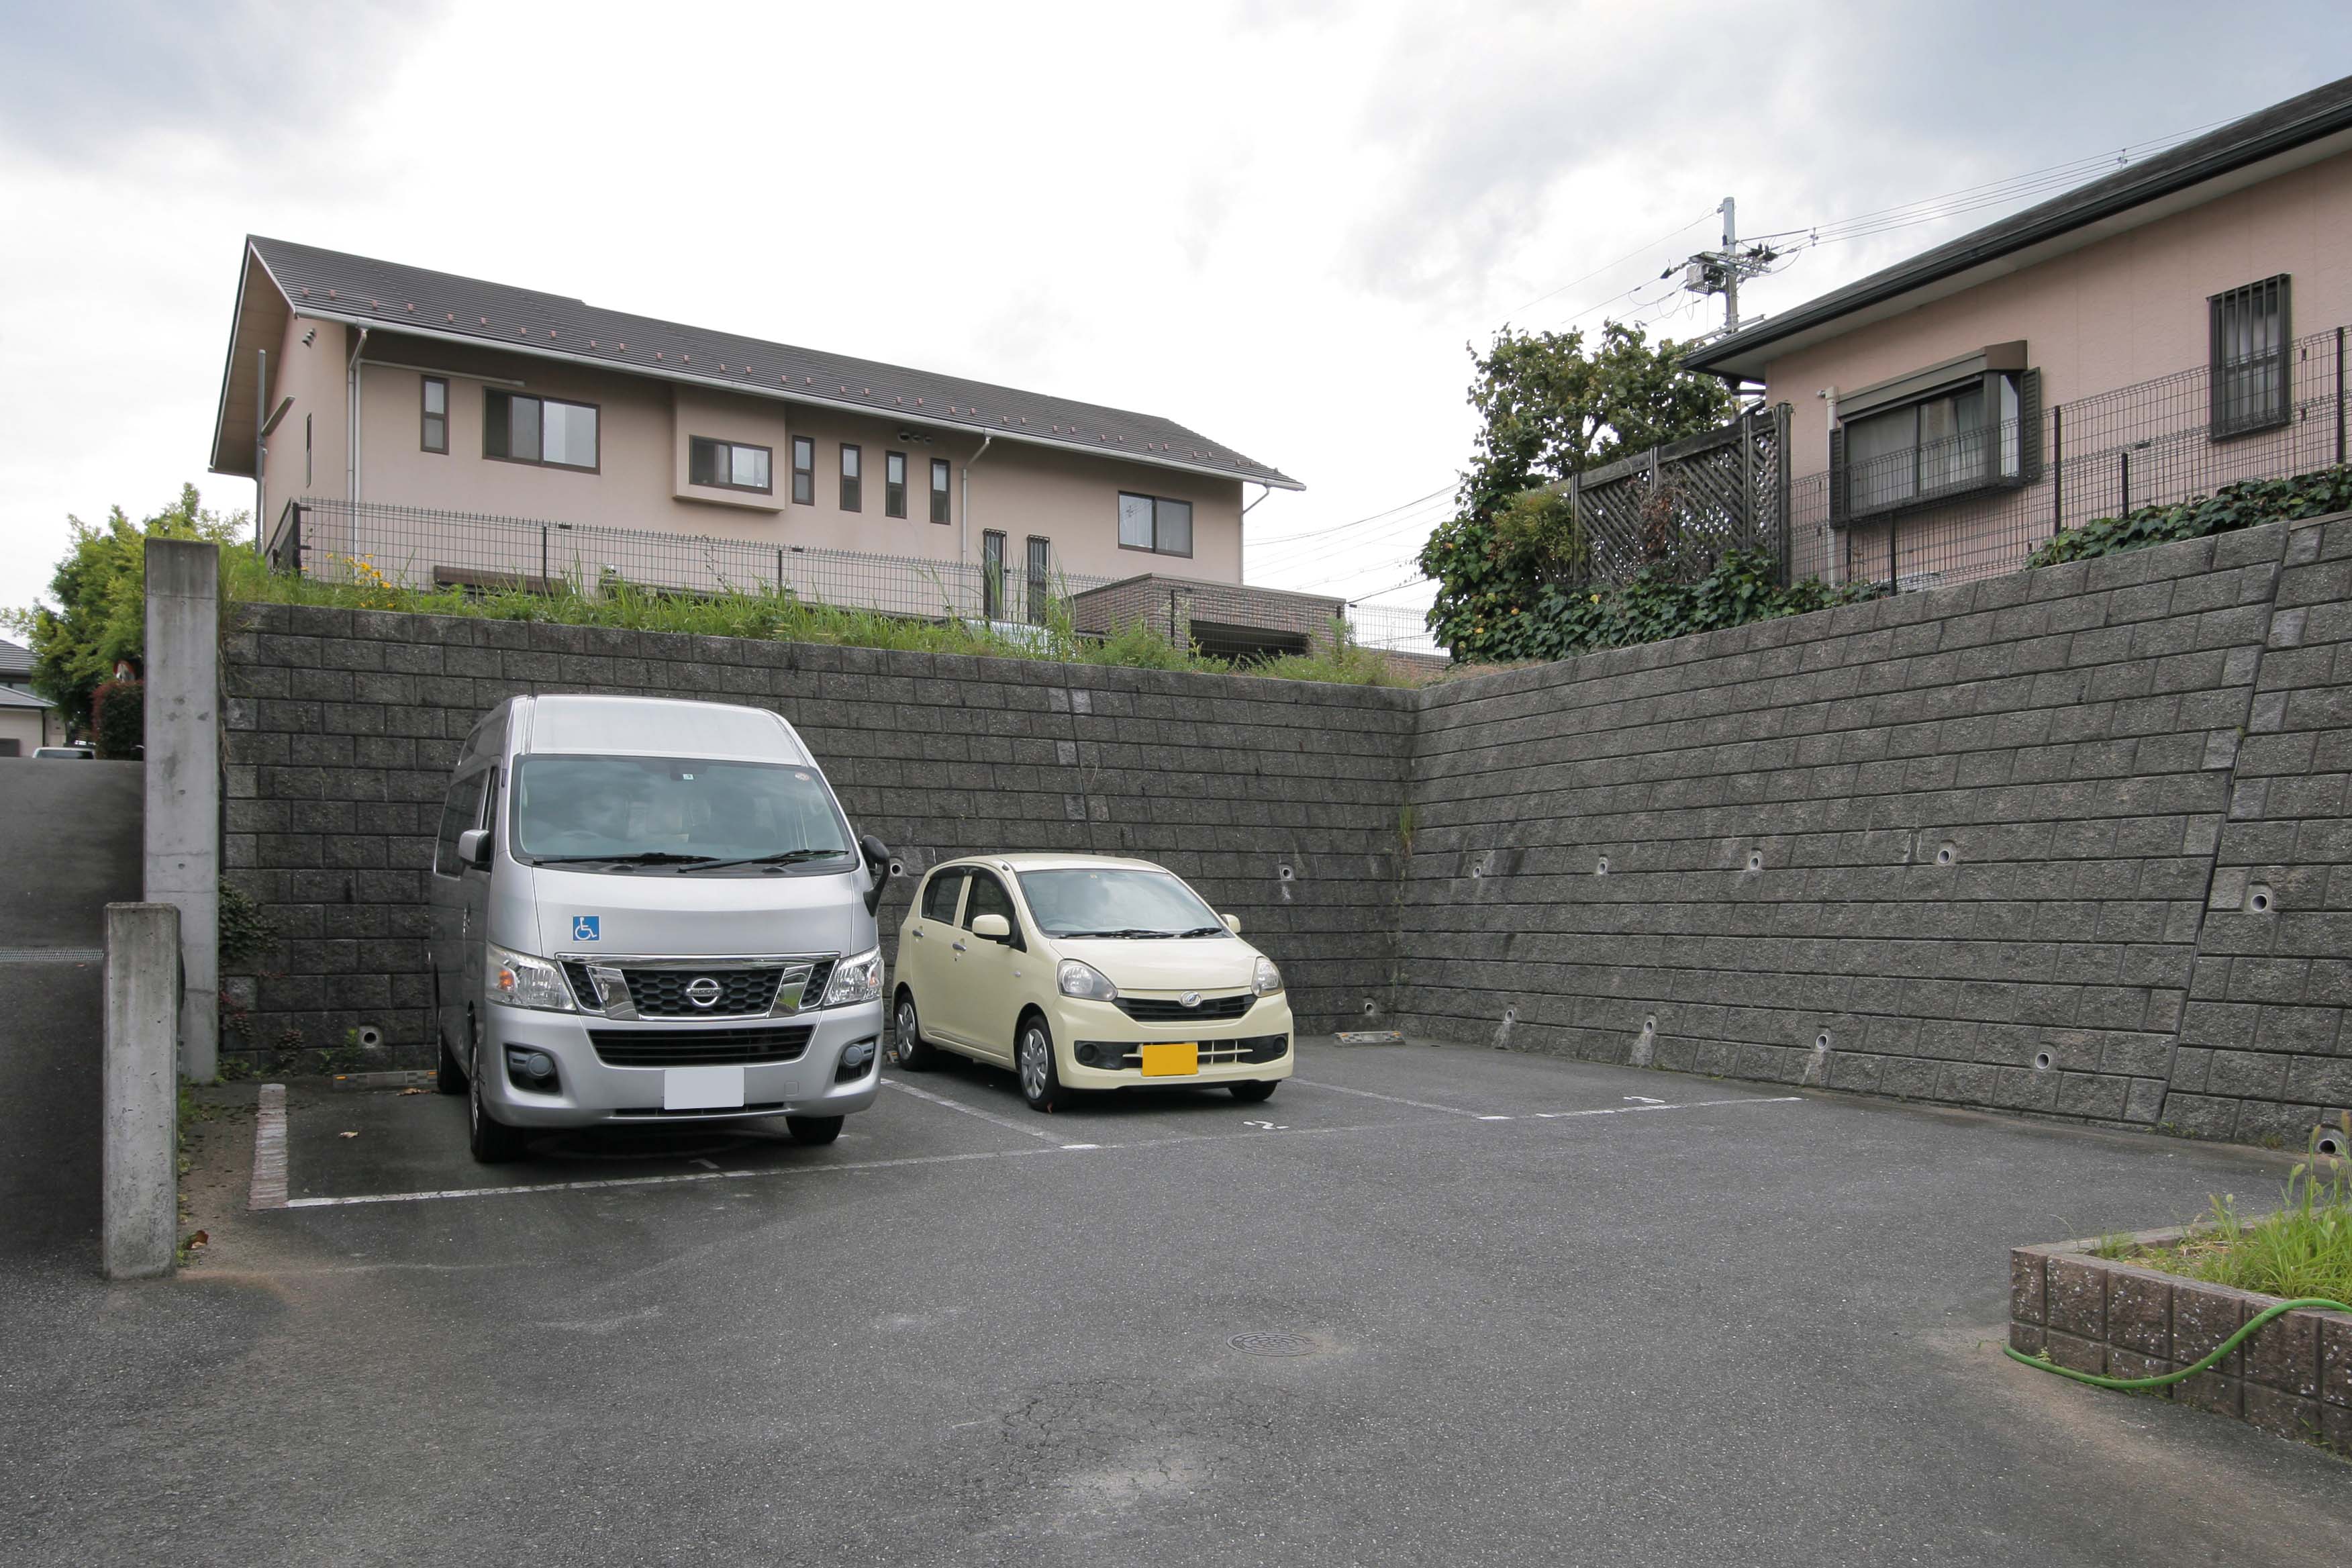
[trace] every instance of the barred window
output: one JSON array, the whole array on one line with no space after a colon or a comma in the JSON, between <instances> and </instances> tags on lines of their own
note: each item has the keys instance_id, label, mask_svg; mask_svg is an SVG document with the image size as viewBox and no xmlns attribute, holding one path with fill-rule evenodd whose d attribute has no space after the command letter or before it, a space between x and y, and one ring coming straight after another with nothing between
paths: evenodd
<instances>
[{"instance_id":1,"label":"barred window","mask_svg":"<svg viewBox=\"0 0 2352 1568\"><path fill-rule=\"evenodd\" d=\"M2290 417L2289 353L2289 276L2281 274L2210 298L2211 349L2210 353L2211 435L2217 438L2285 424Z\"/></svg>"}]
</instances>

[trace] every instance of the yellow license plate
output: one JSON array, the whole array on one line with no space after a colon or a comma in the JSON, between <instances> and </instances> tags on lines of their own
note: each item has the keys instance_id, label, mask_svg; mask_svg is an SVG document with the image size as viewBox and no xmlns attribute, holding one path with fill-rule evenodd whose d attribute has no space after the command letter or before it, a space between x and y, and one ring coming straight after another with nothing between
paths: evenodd
<instances>
[{"instance_id":1,"label":"yellow license plate","mask_svg":"<svg viewBox=\"0 0 2352 1568\"><path fill-rule=\"evenodd\" d=\"M1144 1076L1190 1076L1198 1072L1198 1045L1194 1042L1176 1043L1148 1043L1141 1046L1141 1071Z\"/></svg>"}]
</instances>

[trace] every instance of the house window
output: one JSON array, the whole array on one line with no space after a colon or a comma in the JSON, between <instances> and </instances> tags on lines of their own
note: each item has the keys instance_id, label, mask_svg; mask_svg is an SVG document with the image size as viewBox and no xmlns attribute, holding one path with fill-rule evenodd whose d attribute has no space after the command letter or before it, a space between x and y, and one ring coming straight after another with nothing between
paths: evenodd
<instances>
[{"instance_id":1,"label":"house window","mask_svg":"<svg viewBox=\"0 0 2352 1568\"><path fill-rule=\"evenodd\" d=\"M2285 424L2290 417L2289 276L2282 274L2210 298L2210 434L2216 438Z\"/></svg>"},{"instance_id":2,"label":"house window","mask_svg":"<svg viewBox=\"0 0 2352 1568\"><path fill-rule=\"evenodd\" d=\"M2038 477L2041 416L2038 372L2022 368L2022 342L2002 345L1855 394L1841 406L1841 425L1832 432L1832 520L1842 521L1957 497L1997 486L2021 484Z\"/></svg>"},{"instance_id":3,"label":"house window","mask_svg":"<svg viewBox=\"0 0 2352 1568\"><path fill-rule=\"evenodd\" d=\"M446 454L447 449L448 384L445 378L425 376L421 378L420 446L423 451Z\"/></svg>"},{"instance_id":4,"label":"house window","mask_svg":"<svg viewBox=\"0 0 2352 1568\"><path fill-rule=\"evenodd\" d=\"M982 538L982 617L992 622L1004 619L1006 534L997 531L984 531Z\"/></svg>"},{"instance_id":5,"label":"house window","mask_svg":"<svg viewBox=\"0 0 2352 1568\"><path fill-rule=\"evenodd\" d=\"M689 439L689 484L772 493L772 448L698 437Z\"/></svg>"},{"instance_id":6,"label":"house window","mask_svg":"<svg viewBox=\"0 0 2352 1568\"><path fill-rule=\"evenodd\" d=\"M1191 502L1122 492L1119 497L1119 547L1188 557L1192 554L1192 508Z\"/></svg>"},{"instance_id":7,"label":"house window","mask_svg":"<svg viewBox=\"0 0 2352 1568\"><path fill-rule=\"evenodd\" d=\"M843 443L840 447L840 510L855 512L861 510L860 447L856 444Z\"/></svg>"},{"instance_id":8,"label":"house window","mask_svg":"<svg viewBox=\"0 0 2352 1568\"><path fill-rule=\"evenodd\" d=\"M793 465L792 486L792 500L799 504L814 505L814 448L813 439L808 437L793 437L792 443Z\"/></svg>"},{"instance_id":9,"label":"house window","mask_svg":"<svg viewBox=\"0 0 2352 1568\"><path fill-rule=\"evenodd\" d=\"M907 515L907 454L897 450L886 453L885 511L887 517L904 519Z\"/></svg>"},{"instance_id":10,"label":"house window","mask_svg":"<svg viewBox=\"0 0 2352 1568\"><path fill-rule=\"evenodd\" d=\"M946 458L933 458L930 463L929 521L935 524L950 523L950 465Z\"/></svg>"},{"instance_id":11,"label":"house window","mask_svg":"<svg viewBox=\"0 0 2352 1568\"><path fill-rule=\"evenodd\" d=\"M1045 625L1050 597L1050 540L1031 535L1026 541L1026 618L1033 625Z\"/></svg>"},{"instance_id":12,"label":"house window","mask_svg":"<svg viewBox=\"0 0 2352 1568\"><path fill-rule=\"evenodd\" d=\"M535 397L494 390L485 393L485 458L592 470L598 468L597 407L592 405Z\"/></svg>"}]
</instances>

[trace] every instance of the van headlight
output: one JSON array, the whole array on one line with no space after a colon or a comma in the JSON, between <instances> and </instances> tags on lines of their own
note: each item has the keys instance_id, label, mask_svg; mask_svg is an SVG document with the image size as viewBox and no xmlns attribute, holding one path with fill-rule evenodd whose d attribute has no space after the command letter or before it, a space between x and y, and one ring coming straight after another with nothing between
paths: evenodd
<instances>
[{"instance_id":1,"label":"van headlight","mask_svg":"<svg viewBox=\"0 0 2352 1568\"><path fill-rule=\"evenodd\" d=\"M1057 987L1062 994L1076 998L1107 1002L1116 1000L1118 994L1115 985L1093 966L1074 959L1065 959L1060 962L1057 971Z\"/></svg>"},{"instance_id":2,"label":"van headlight","mask_svg":"<svg viewBox=\"0 0 2352 1568\"><path fill-rule=\"evenodd\" d=\"M1270 960L1261 954L1255 962L1253 989L1259 996L1283 991L1284 984L1279 968Z\"/></svg>"},{"instance_id":3,"label":"van headlight","mask_svg":"<svg viewBox=\"0 0 2352 1568\"><path fill-rule=\"evenodd\" d=\"M821 1005L826 1007L847 1005L875 1001L880 996L884 979L883 961L878 946L864 953L836 963Z\"/></svg>"},{"instance_id":4,"label":"van headlight","mask_svg":"<svg viewBox=\"0 0 2352 1568\"><path fill-rule=\"evenodd\" d=\"M490 979L488 992L491 1002L520 1007L564 1012L576 1010L560 967L546 961L511 952L495 944L488 944Z\"/></svg>"}]
</instances>

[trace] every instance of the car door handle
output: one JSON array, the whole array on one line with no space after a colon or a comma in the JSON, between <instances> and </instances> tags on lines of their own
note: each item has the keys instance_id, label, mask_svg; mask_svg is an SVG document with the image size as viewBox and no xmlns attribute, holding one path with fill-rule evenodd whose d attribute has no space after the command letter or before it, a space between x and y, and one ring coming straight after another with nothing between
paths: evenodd
<instances>
[{"instance_id":1,"label":"car door handle","mask_svg":"<svg viewBox=\"0 0 2352 1568\"><path fill-rule=\"evenodd\" d=\"M962 952L967 951L966 945L961 940L952 943L952 950L958 952Z\"/></svg>"},{"instance_id":2,"label":"car door handle","mask_svg":"<svg viewBox=\"0 0 2352 1568\"><path fill-rule=\"evenodd\" d=\"M921 930L918 929L911 932L912 939L919 942L923 939L924 933Z\"/></svg>"}]
</instances>

